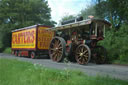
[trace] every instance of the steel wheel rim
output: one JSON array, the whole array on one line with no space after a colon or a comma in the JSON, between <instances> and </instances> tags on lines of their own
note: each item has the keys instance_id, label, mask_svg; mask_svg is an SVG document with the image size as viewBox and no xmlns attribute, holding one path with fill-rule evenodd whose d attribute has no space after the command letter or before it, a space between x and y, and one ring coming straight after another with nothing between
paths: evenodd
<instances>
[{"instance_id":1,"label":"steel wheel rim","mask_svg":"<svg viewBox=\"0 0 128 85\"><path fill-rule=\"evenodd\" d=\"M58 62L62 60L63 54L63 46L62 41L58 38L54 38L51 43L50 46L49 51L50 57L53 61L57 61Z\"/></svg>"},{"instance_id":2,"label":"steel wheel rim","mask_svg":"<svg viewBox=\"0 0 128 85\"><path fill-rule=\"evenodd\" d=\"M31 58L34 59L35 57L35 55L32 51L31 56Z\"/></svg>"},{"instance_id":3,"label":"steel wheel rim","mask_svg":"<svg viewBox=\"0 0 128 85\"><path fill-rule=\"evenodd\" d=\"M81 45L77 47L75 57L76 57L76 61L80 64L87 64L89 62L90 58L90 54L88 49L85 45Z\"/></svg>"}]
</instances>

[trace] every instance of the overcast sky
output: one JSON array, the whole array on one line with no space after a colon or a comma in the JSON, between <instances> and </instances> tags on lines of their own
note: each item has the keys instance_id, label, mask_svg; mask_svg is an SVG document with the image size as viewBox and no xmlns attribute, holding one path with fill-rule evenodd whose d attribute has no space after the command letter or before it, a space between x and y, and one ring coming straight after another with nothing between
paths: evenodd
<instances>
[{"instance_id":1,"label":"overcast sky","mask_svg":"<svg viewBox=\"0 0 128 85\"><path fill-rule=\"evenodd\" d=\"M85 8L90 4L91 0L48 0L49 7L51 8L51 12L52 20L56 21L58 23L61 18L65 15L67 14L72 15L78 15L76 14L80 13L81 10Z\"/></svg>"}]
</instances>

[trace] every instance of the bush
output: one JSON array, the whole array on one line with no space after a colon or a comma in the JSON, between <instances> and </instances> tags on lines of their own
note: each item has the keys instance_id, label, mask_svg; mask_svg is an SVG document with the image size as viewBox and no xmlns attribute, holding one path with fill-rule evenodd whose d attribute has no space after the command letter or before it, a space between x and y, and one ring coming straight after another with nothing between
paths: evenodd
<instances>
[{"instance_id":1,"label":"bush","mask_svg":"<svg viewBox=\"0 0 128 85\"><path fill-rule=\"evenodd\" d=\"M11 48L9 47L7 48L2 52L5 53L11 54Z\"/></svg>"},{"instance_id":2,"label":"bush","mask_svg":"<svg viewBox=\"0 0 128 85\"><path fill-rule=\"evenodd\" d=\"M128 28L127 30L128 26L128 25L123 25L120 29L115 31L113 27L112 29L107 31L106 34L105 40L102 41L98 44L102 45L107 49L108 53L109 60L112 62L115 60L119 60L123 62L128 62Z\"/></svg>"}]
</instances>

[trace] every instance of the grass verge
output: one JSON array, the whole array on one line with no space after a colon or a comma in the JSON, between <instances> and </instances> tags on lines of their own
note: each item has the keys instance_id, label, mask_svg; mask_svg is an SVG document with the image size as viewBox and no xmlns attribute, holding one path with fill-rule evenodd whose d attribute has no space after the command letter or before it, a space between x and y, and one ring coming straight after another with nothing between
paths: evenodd
<instances>
[{"instance_id":1,"label":"grass verge","mask_svg":"<svg viewBox=\"0 0 128 85\"><path fill-rule=\"evenodd\" d=\"M38 64L32 64L28 62L25 62L13 59L6 59L0 58L0 84L3 85L127 85L128 83L127 81L118 80L116 79L112 79L108 77L98 77L100 76L94 77L90 77L86 75L79 71L72 71L67 69L63 70L57 70L44 67Z\"/></svg>"}]
</instances>

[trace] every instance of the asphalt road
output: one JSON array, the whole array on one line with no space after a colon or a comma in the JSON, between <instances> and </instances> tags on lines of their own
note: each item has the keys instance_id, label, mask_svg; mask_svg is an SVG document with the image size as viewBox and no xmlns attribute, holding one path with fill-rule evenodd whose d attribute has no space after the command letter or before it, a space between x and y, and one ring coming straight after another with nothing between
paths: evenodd
<instances>
[{"instance_id":1,"label":"asphalt road","mask_svg":"<svg viewBox=\"0 0 128 85\"><path fill-rule=\"evenodd\" d=\"M32 62L33 63L37 63L42 65L46 67L58 69L66 69L64 68L68 69L79 70L90 76L98 76L96 75L101 76L108 76L114 78L123 80L127 80L128 82L128 66L115 65L107 64L98 65L91 63L90 63L87 65L80 65L76 63L61 63L53 62L52 60L44 58L38 59L33 59L21 57L17 57L13 55L8 54L0 53L0 58L3 58L16 59L24 61Z\"/></svg>"}]
</instances>

